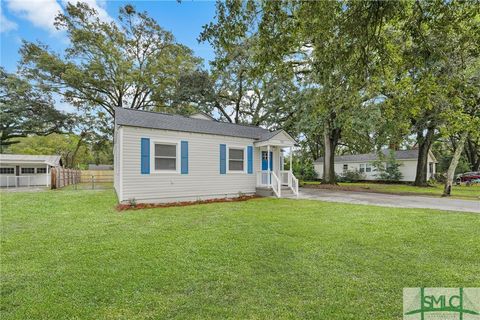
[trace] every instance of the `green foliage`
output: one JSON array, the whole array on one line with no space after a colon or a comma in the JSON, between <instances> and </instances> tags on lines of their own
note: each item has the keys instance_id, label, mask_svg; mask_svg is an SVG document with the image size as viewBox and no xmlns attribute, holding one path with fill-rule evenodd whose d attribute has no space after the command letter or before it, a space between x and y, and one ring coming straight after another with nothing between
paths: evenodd
<instances>
[{"instance_id":1,"label":"green foliage","mask_svg":"<svg viewBox=\"0 0 480 320\"><path fill-rule=\"evenodd\" d=\"M61 112L55 109L53 105L53 101L49 93L31 85L30 83L14 74L8 74L2 67L0 69L0 152L4 152L5 148L19 142L19 138L34 134L41 135L47 135L54 132L60 132L72 126L72 119L70 115Z\"/></svg>"},{"instance_id":2,"label":"green foliage","mask_svg":"<svg viewBox=\"0 0 480 320\"><path fill-rule=\"evenodd\" d=\"M401 165L395 158L395 152L391 149L386 159L380 159L373 162L374 169L377 173L375 175L379 180L393 182L398 182L404 177L400 170Z\"/></svg>"},{"instance_id":3,"label":"green foliage","mask_svg":"<svg viewBox=\"0 0 480 320\"><path fill-rule=\"evenodd\" d=\"M293 174L299 179L305 181L312 181L317 179L317 174L314 168L314 166L313 162L310 158L304 157L296 158L294 155L294 158L292 162L293 168ZM289 167L289 163L286 167L287 168Z\"/></svg>"},{"instance_id":4,"label":"green foliage","mask_svg":"<svg viewBox=\"0 0 480 320\"><path fill-rule=\"evenodd\" d=\"M65 166L69 167L86 169L89 163L102 164L112 164L113 160L112 143L108 140L103 140L105 144L101 147L93 143L79 143L81 136L74 134L51 134L47 136L31 136L19 139L19 143L12 145L7 149L8 153L21 154L40 154L45 155L56 154L60 155Z\"/></svg>"},{"instance_id":5,"label":"green foliage","mask_svg":"<svg viewBox=\"0 0 480 320\"><path fill-rule=\"evenodd\" d=\"M347 170L337 177L337 181L340 182L353 182L362 181L366 179L366 178L365 174L360 172L357 170Z\"/></svg>"},{"instance_id":6,"label":"green foliage","mask_svg":"<svg viewBox=\"0 0 480 320\"><path fill-rule=\"evenodd\" d=\"M442 173L446 173L453 157L450 153L449 155L443 156L436 160L438 160L439 161L437 165L437 172ZM455 170L455 174L465 173L470 171L470 166L466 158L465 157L461 157Z\"/></svg>"},{"instance_id":7,"label":"green foliage","mask_svg":"<svg viewBox=\"0 0 480 320\"><path fill-rule=\"evenodd\" d=\"M163 29L145 12L137 12L131 4L119 10L118 23L101 21L97 12L85 3L79 2L75 4L68 3L64 12L56 16L55 25L59 30L65 31L70 41L64 52L60 54L52 51L45 45L25 41L20 51L22 55L22 71L40 84L62 95L67 102L83 110L100 109L114 118L114 107L155 110L164 110L170 107L171 95L179 75L197 68L200 62L187 47L177 43L171 33Z\"/></svg>"}]
</instances>

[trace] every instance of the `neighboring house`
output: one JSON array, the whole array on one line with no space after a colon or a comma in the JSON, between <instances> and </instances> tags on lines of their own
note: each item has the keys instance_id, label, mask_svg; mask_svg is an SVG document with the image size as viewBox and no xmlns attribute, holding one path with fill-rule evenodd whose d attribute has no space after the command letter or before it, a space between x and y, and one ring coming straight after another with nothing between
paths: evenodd
<instances>
[{"instance_id":1,"label":"neighboring house","mask_svg":"<svg viewBox=\"0 0 480 320\"><path fill-rule=\"evenodd\" d=\"M8 154L0 154L0 187L7 187L38 186L50 186L50 173L52 167L57 167L62 165L61 158L59 155L30 155Z\"/></svg>"},{"instance_id":2,"label":"neighboring house","mask_svg":"<svg viewBox=\"0 0 480 320\"><path fill-rule=\"evenodd\" d=\"M109 170L113 170L113 165L109 165L101 164L98 165L94 164L88 164L88 170L102 170L100 171Z\"/></svg>"},{"instance_id":3,"label":"neighboring house","mask_svg":"<svg viewBox=\"0 0 480 320\"><path fill-rule=\"evenodd\" d=\"M336 175L341 175L347 171L358 171L365 175L365 180L378 180L377 174L378 174L373 165L373 162L379 159L377 153L372 153L368 154L335 156L334 167ZM403 150L395 151L395 158L400 165L399 169L403 176L402 181L408 182L415 181L416 172L418 157L418 149L414 149L412 150ZM429 151L428 159L427 176L429 178L433 178L436 171L436 165L437 161L433 154ZM323 178L323 157L319 157L314 163L314 166L319 178ZM388 150L383 150L384 156L388 159L390 151Z\"/></svg>"},{"instance_id":4,"label":"neighboring house","mask_svg":"<svg viewBox=\"0 0 480 320\"><path fill-rule=\"evenodd\" d=\"M259 188L270 191L279 196L289 193L298 194L298 182L291 172L283 170L283 148L292 148L296 142L289 134L282 130L271 132L260 127L219 122L205 114L196 114L190 117L120 108L115 108L114 185L120 202L134 201L156 203L167 202L190 201L238 196L242 194L254 194Z\"/></svg>"}]
</instances>

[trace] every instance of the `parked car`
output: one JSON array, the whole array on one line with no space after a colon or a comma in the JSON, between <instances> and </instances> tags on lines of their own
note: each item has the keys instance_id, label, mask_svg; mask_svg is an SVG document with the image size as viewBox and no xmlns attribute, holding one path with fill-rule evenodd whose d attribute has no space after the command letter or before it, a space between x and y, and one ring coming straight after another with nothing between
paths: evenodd
<instances>
[{"instance_id":1,"label":"parked car","mask_svg":"<svg viewBox=\"0 0 480 320\"><path fill-rule=\"evenodd\" d=\"M476 171L478 172L468 172L461 174L457 175L457 176L456 180L457 184L464 183L471 184L480 182L480 172Z\"/></svg>"}]
</instances>

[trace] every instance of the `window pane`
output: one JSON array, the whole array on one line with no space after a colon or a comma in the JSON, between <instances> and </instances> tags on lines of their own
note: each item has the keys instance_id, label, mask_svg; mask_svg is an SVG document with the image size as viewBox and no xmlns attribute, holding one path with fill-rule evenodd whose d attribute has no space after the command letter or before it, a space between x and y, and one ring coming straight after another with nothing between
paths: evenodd
<instances>
[{"instance_id":1,"label":"window pane","mask_svg":"<svg viewBox=\"0 0 480 320\"><path fill-rule=\"evenodd\" d=\"M24 174L33 174L35 172L35 168L21 168L21 173Z\"/></svg>"},{"instance_id":2,"label":"window pane","mask_svg":"<svg viewBox=\"0 0 480 320\"><path fill-rule=\"evenodd\" d=\"M166 158L155 158L155 170L176 170L176 159Z\"/></svg>"},{"instance_id":3,"label":"window pane","mask_svg":"<svg viewBox=\"0 0 480 320\"><path fill-rule=\"evenodd\" d=\"M243 171L243 161L239 161L229 160L229 170L234 171Z\"/></svg>"},{"instance_id":4,"label":"window pane","mask_svg":"<svg viewBox=\"0 0 480 320\"><path fill-rule=\"evenodd\" d=\"M370 164L366 164L366 172L371 172L371 165Z\"/></svg>"},{"instance_id":5,"label":"window pane","mask_svg":"<svg viewBox=\"0 0 480 320\"><path fill-rule=\"evenodd\" d=\"M155 144L155 156L174 157L176 157L176 145L162 144Z\"/></svg>"},{"instance_id":6,"label":"window pane","mask_svg":"<svg viewBox=\"0 0 480 320\"><path fill-rule=\"evenodd\" d=\"M42 173L46 173L46 168L37 168L37 173L42 174Z\"/></svg>"},{"instance_id":7,"label":"window pane","mask_svg":"<svg viewBox=\"0 0 480 320\"><path fill-rule=\"evenodd\" d=\"M244 150L242 149L229 149L229 159L236 159L243 160L244 154Z\"/></svg>"},{"instance_id":8,"label":"window pane","mask_svg":"<svg viewBox=\"0 0 480 320\"><path fill-rule=\"evenodd\" d=\"M14 174L14 168L0 168L0 174Z\"/></svg>"}]
</instances>

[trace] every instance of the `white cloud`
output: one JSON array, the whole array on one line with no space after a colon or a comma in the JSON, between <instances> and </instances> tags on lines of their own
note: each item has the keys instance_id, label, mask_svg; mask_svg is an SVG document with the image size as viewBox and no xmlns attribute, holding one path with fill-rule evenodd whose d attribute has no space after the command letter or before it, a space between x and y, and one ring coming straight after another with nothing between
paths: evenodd
<instances>
[{"instance_id":1,"label":"white cloud","mask_svg":"<svg viewBox=\"0 0 480 320\"><path fill-rule=\"evenodd\" d=\"M60 12L62 12L62 8L57 2L56 0L8 0L7 5L10 12L18 16L31 22L35 26L47 30L51 32L55 32L56 30L53 23L56 15Z\"/></svg>"},{"instance_id":2,"label":"white cloud","mask_svg":"<svg viewBox=\"0 0 480 320\"><path fill-rule=\"evenodd\" d=\"M35 26L49 31L53 33L57 31L54 26L54 21L59 12L64 12L61 4L65 6L70 1L66 0L7 0L7 6L10 12L18 16L19 17L29 21ZM71 3L84 2L97 11L100 19L107 22L113 21L113 20L105 9L106 4L104 1L92 0L70 0ZM3 23L3 16L2 18L2 25Z\"/></svg>"},{"instance_id":3,"label":"white cloud","mask_svg":"<svg viewBox=\"0 0 480 320\"><path fill-rule=\"evenodd\" d=\"M0 33L5 33L17 29L17 24L14 22L6 18L7 17L3 15L2 7L0 4Z\"/></svg>"}]
</instances>

